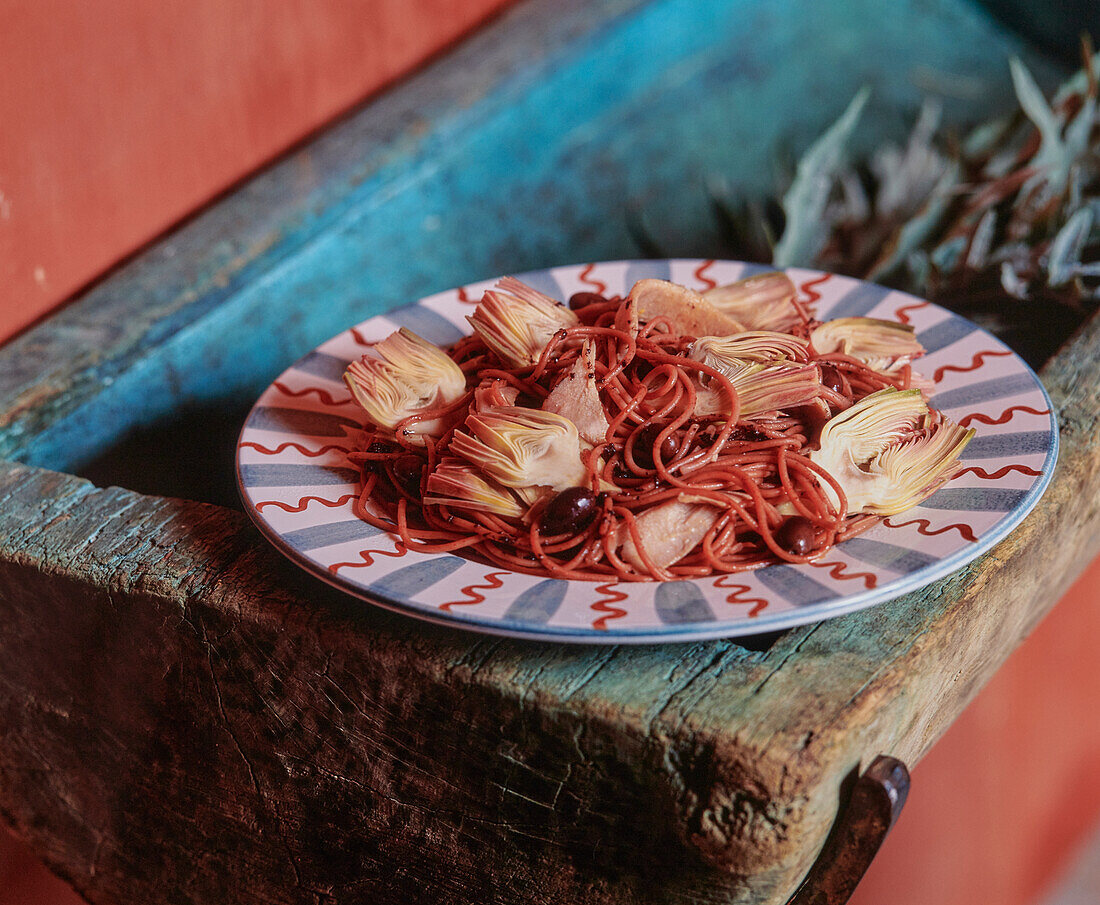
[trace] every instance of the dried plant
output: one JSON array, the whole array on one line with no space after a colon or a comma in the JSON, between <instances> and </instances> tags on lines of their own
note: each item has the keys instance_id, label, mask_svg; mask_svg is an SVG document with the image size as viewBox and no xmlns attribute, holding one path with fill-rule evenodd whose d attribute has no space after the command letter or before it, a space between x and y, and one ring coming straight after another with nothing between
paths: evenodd
<instances>
[{"instance_id":1,"label":"dried plant","mask_svg":"<svg viewBox=\"0 0 1100 905\"><path fill-rule=\"evenodd\" d=\"M729 256L772 261L777 267L811 266L882 282L931 299L973 319L1005 338L1034 363L1041 363L1100 300L1100 133L1097 128L1097 70L1100 60L1084 42L1084 68L1061 87L1050 103L1019 59L1009 65L1020 109L1015 115L983 123L959 140L941 132L939 104L926 102L904 147L886 145L861 162L849 163L848 147L868 95L862 91L835 124L804 154L776 212L775 204L711 199L730 239Z\"/></svg>"}]
</instances>

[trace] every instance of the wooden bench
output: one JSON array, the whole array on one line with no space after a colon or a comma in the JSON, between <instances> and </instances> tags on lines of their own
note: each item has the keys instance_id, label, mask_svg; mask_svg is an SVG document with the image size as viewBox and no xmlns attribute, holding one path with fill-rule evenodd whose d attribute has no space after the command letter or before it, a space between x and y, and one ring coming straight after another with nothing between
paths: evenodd
<instances>
[{"instance_id":1,"label":"wooden bench","mask_svg":"<svg viewBox=\"0 0 1100 905\"><path fill-rule=\"evenodd\" d=\"M1063 453L1053 484L1034 514L995 550L951 577L890 604L762 641L593 649L480 638L394 616L344 597L294 570L232 507L232 440L251 400L288 362L347 325L431 291L528 266L635 255L629 224L640 218L675 252L710 253L705 174L724 173L757 183L782 135L812 136L871 73L891 106L916 102L894 53L859 70L830 72L829 105L807 107L821 74L796 49L811 36L820 59L844 48L844 2L822 2L804 28L768 33L763 3L578 2L524 3L456 51L256 178L0 352L0 813L91 901L136 902L785 902L814 861L854 778L881 752L915 764L1098 549L1100 322L1090 322L1042 371L1060 415ZM917 23L933 36L910 55L991 78L1003 65L1003 43L948 3L945 19L929 24L915 7L890 9L863 25L886 49L900 47ZM736 106L769 111L752 123L729 115ZM126 485L100 489L74 472Z\"/></svg>"}]
</instances>

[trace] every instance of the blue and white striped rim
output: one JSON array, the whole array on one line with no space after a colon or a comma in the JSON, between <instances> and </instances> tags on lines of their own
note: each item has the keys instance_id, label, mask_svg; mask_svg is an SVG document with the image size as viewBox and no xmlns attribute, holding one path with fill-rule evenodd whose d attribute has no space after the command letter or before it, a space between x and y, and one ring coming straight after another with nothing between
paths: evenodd
<instances>
[{"instance_id":1,"label":"blue and white striped rim","mask_svg":"<svg viewBox=\"0 0 1100 905\"><path fill-rule=\"evenodd\" d=\"M392 537L355 517L358 473L345 459L362 421L340 380L345 366L365 352L365 346L403 325L444 345L469 332L465 317L494 280L433 295L339 334L294 364L261 396L244 425L237 449L237 481L249 515L278 549L311 574L357 597L421 619L504 636L584 643L644 643L700 640L768 632L842 615L900 596L954 572L998 543L1031 511L1050 482L1058 453L1057 423L1049 398L1032 369L998 340L965 319L909 295L844 277L793 268L788 272L805 300L815 300L818 317L868 316L909 319L928 353L918 364L923 375L938 378L932 403L954 420L969 419L979 432L964 454L965 472L925 503L835 548L819 563L803 566L779 565L739 575L663 583L571 582L496 569L449 554L427 555L402 550ZM518 278L559 299L584 289L624 294L638 278L665 278L700 289L770 269L726 260L611 261L522 273Z\"/></svg>"}]
</instances>

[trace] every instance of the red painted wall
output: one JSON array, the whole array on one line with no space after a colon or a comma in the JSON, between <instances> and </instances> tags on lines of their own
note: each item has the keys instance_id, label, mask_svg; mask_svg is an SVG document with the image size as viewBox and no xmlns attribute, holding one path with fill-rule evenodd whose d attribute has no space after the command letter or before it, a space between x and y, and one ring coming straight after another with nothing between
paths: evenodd
<instances>
[{"instance_id":1,"label":"red painted wall","mask_svg":"<svg viewBox=\"0 0 1100 905\"><path fill-rule=\"evenodd\" d=\"M910 796L899 820L850 905L1026 905L1049 886L1053 877L1066 866L1100 814L1100 673L1096 646L1100 643L1100 560L1096 560L913 772Z\"/></svg>"},{"instance_id":2,"label":"red painted wall","mask_svg":"<svg viewBox=\"0 0 1100 905\"><path fill-rule=\"evenodd\" d=\"M13 836L0 823L0 905L86 905L85 901L72 890L66 883L50 874L37 859L31 849Z\"/></svg>"},{"instance_id":3,"label":"red painted wall","mask_svg":"<svg viewBox=\"0 0 1100 905\"><path fill-rule=\"evenodd\" d=\"M162 3L155 0L114 0L109 4L60 0L0 0L0 339L29 324L118 261L303 136L442 48L510 0L190 0L186 3Z\"/></svg>"}]
</instances>

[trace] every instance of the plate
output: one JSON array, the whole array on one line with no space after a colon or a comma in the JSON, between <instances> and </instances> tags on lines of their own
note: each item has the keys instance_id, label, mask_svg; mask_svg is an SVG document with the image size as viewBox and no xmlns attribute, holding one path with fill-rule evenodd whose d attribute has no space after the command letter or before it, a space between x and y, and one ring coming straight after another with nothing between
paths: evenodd
<instances>
[{"instance_id":1,"label":"plate","mask_svg":"<svg viewBox=\"0 0 1100 905\"><path fill-rule=\"evenodd\" d=\"M777 565L748 573L662 583L564 581L492 568L454 555L408 552L394 537L355 517L358 471L345 459L363 422L341 379L346 365L363 354L366 347L404 325L437 344L449 344L470 331L465 319L495 279L434 295L344 331L295 363L264 392L246 420L236 451L240 494L252 519L279 550L312 574L366 601L424 619L493 634L579 643L643 643L696 640L754 634L837 617L905 594L955 571L1002 540L1032 510L1051 479L1059 443L1050 399L1032 370L1004 344L972 323L927 301L865 282L816 271L792 269L787 272L821 319L865 315L911 323L927 352L917 368L936 383L931 405L978 432L964 452L964 472L924 503L831 550L823 560L809 565ZM582 290L625 294L638 278L665 278L700 290L770 269L726 260L612 261L518 274L523 281L560 300Z\"/></svg>"}]
</instances>

